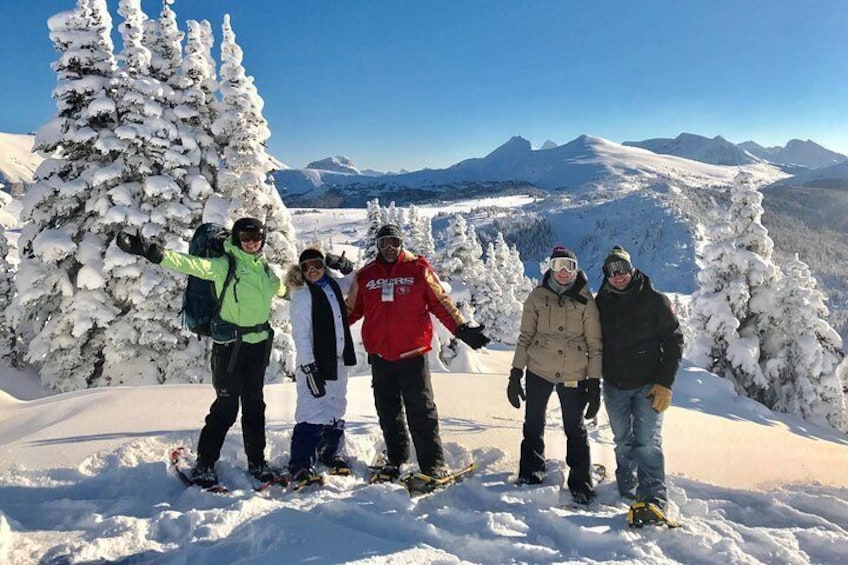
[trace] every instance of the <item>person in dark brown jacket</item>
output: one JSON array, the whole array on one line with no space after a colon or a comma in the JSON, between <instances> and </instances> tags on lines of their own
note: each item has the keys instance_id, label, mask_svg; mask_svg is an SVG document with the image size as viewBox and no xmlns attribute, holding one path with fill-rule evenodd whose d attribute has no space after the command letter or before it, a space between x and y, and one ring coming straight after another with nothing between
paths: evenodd
<instances>
[{"instance_id":1,"label":"person in dark brown jacket","mask_svg":"<svg viewBox=\"0 0 848 565\"><path fill-rule=\"evenodd\" d=\"M516 347L507 392L510 403L520 409L520 399L526 400L518 484L538 484L543 481L545 472L544 435L546 407L551 394L555 389L560 401L566 442L566 462L569 467L568 486L574 501L579 504L589 504L595 496L590 473L591 461L587 432L584 423L584 411L589 402L588 418L595 417L600 403L600 379L602 372L602 337L599 315L584 272L580 270L576 255L570 250L559 246L554 248L549 259L549 268L538 287L531 291L524 304L520 333ZM526 394L521 382L526 367Z\"/></svg>"}]
</instances>

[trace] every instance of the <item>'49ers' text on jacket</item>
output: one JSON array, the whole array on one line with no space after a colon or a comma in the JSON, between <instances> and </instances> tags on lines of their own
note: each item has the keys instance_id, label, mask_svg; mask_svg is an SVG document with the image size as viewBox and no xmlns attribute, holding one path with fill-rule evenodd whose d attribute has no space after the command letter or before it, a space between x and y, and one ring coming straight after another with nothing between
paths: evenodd
<instances>
[{"instance_id":1,"label":"'49ers' text on jacket","mask_svg":"<svg viewBox=\"0 0 848 565\"><path fill-rule=\"evenodd\" d=\"M347 300L350 309L349 320L351 325L364 316L362 335L365 350L370 354L375 354L388 361L393 361L425 354L430 350L433 331L430 313L434 314L452 334L465 321L440 284L436 275L426 260L403 250L395 263L389 263L379 257L362 268L357 274Z\"/></svg>"}]
</instances>

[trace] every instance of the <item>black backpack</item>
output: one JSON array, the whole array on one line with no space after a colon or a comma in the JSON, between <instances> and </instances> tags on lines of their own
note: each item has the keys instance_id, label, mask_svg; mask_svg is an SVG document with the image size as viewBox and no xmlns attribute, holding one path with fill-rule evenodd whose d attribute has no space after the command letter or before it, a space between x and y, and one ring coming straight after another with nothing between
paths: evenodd
<instances>
[{"instance_id":1,"label":"black backpack","mask_svg":"<svg viewBox=\"0 0 848 565\"><path fill-rule=\"evenodd\" d=\"M224 251L223 242L230 237L230 232L221 225L213 223L203 223L195 230L189 245L189 254L197 257L212 258L224 256L228 257L229 265L226 278L219 295L216 295L214 283L189 275L183 299L183 322L188 329L200 336L211 336L212 331L211 324L212 320L218 317L222 304L224 295L235 274L235 260L232 255Z\"/></svg>"}]
</instances>

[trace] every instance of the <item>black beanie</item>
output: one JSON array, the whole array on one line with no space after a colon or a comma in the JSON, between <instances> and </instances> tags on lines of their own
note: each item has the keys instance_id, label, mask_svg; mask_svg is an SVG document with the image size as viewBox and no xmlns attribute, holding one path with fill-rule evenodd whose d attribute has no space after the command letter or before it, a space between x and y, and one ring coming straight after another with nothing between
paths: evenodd
<instances>
[{"instance_id":1,"label":"black beanie","mask_svg":"<svg viewBox=\"0 0 848 565\"><path fill-rule=\"evenodd\" d=\"M324 256L320 250L316 248L307 248L300 254L299 259L299 265L309 260L316 259L324 260Z\"/></svg>"},{"instance_id":2,"label":"black beanie","mask_svg":"<svg viewBox=\"0 0 848 565\"><path fill-rule=\"evenodd\" d=\"M626 262L629 266L630 273L633 271L633 267L630 254L625 249L620 246L616 245L609 252L605 260L604 261L602 269L605 276L609 275L607 267L611 264L617 262Z\"/></svg>"},{"instance_id":3,"label":"black beanie","mask_svg":"<svg viewBox=\"0 0 848 565\"><path fill-rule=\"evenodd\" d=\"M396 237L402 240L403 236L401 229L397 225L393 224L384 224L379 230L376 235L376 239L384 237Z\"/></svg>"}]
</instances>

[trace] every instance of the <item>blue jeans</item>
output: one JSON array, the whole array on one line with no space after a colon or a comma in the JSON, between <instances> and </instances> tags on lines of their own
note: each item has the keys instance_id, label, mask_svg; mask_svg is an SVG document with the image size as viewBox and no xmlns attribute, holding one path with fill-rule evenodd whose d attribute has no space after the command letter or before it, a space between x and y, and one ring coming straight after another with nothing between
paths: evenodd
<instances>
[{"instance_id":1,"label":"blue jeans","mask_svg":"<svg viewBox=\"0 0 848 565\"><path fill-rule=\"evenodd\" d=\"M638 501L652 502L664 509L667 502L664 457L662 449L662 427L663 415L652 408L653 399L646 396L653 384L630 390L621 389L604 382L604 397L605 405L614 437L616 461L616 478L620 494L624 497L634 498Z\"/></svg>"}]
</instances>

